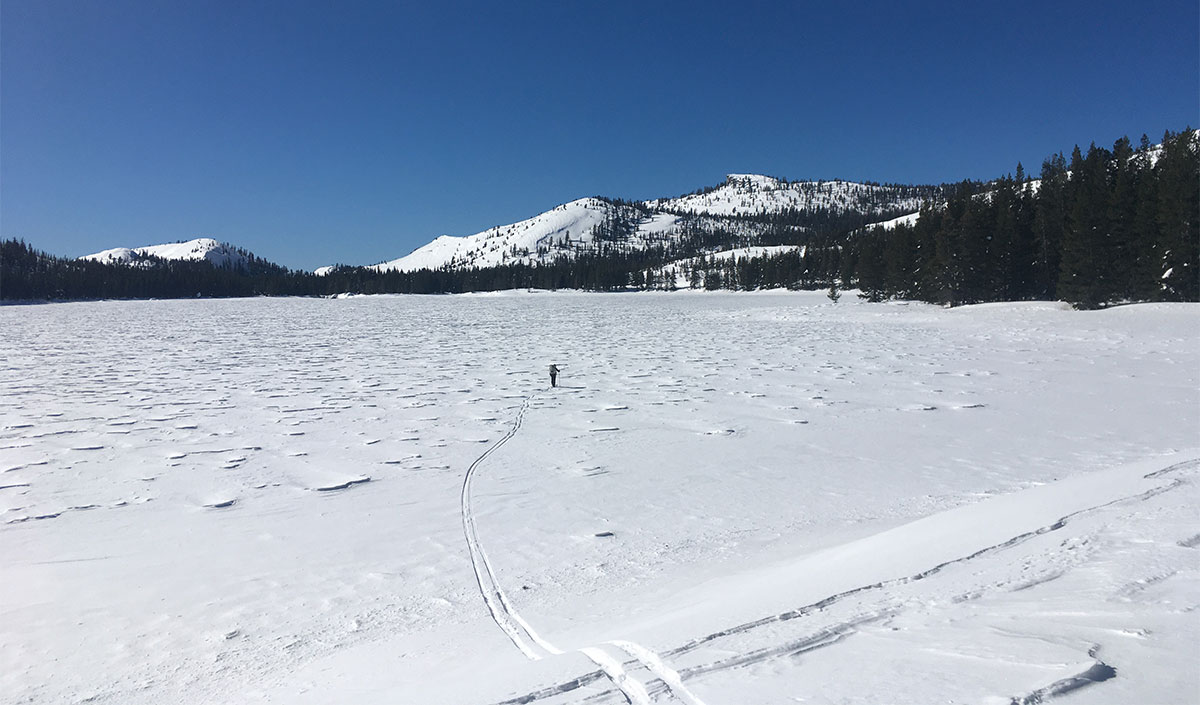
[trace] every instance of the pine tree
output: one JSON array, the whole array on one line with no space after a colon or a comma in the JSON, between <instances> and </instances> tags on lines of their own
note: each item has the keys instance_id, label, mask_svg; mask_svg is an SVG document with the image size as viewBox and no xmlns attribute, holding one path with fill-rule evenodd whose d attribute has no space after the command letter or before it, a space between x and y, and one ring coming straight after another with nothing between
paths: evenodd
<instances>
[{"instance_id":1,"label":"pine tree","mask_svg":"<svg viewBox=\"0 0 1200 705\"><path fill-rule=\"evenodd\" d=\"M1123 137L1115 142L1112 152L1110 171L1110 188L1107 209L1107 226L1109 245L1101 254L1110 260L1105 263L1110 279L1102 294L1112 300L1133 300L1135 290L1134 279L1136 270L1138 250L1135 233L1137 194L1136 190L1138 174L1134 151L1128 138Z\"/></svg>"},{"instance_id":2,"label":"pine tree","mask_svg":"<svg viewBox=\"0 0 1200 705\"><path fill-rule=\"evenodd\" d=\"M859 297L872 302L882 301L887 297L884 252L883 232L881 228L877 228L861 236L857 264Z\"/></svg>"},{"instance_id":3,"label":"pine tree","mask_svg":"<svg viewBox=\"0 0 1200 705\"><path fill-rule=\"evenodd\" d=\"M1110 269L1104 257L1110 252L1107 213L1108 190L1107 175L1108 153L1092 144L1085 158L1076 145L1071 162L1071 207L1068 220L1068 227L1064 235L1058 292L1061 297L1081 308L1095 308L1107 300L1111 287Z\"/></svg>"},{"instance_id":4,"label":"pine tree","mask_svg":"<svg viewBox=\"0 0 1200 705\"><path fill-rule=\"evenodd\" d=\"M884 275L883 288L887 297L909 298L914 295L916 275L916 262L917 250L913 228L903 224L899 224L888 232L878 231L876 236L884 239Z\"/></svg>"},{"instance_id":5,"label":"pine tree","mask_svg":"<svg viewBox=\"0 0 1200 705\"><path fill-rule=\"evenodd\" d=\"M1134 157L1134 167L1137 173L1135 192L1135 211L1131 226L1131 263L1129 275L1129 297L1136 301L1160 301L1164 293L1161 281L1163 256L1158 223L1158 178L1156 169L1152 166L1149 140L1143 135L1140 147Z\"/></svg>"},{"instance_id":6,"label":"pine tree","mask_svg":"<svg viewBox=\"0 0 1200 705\"><path fill-rule=\"evenodd\" d=\"M1200 140L1190 127L1176 136L1168 132L1164 135L1161 155L1157 164L1158 178L1158 220L1163 258L1161 280L1164 298L1176 301L1200 301L1200 275L1197 264L1200 253Z\"/></svg>"},{"instance_id":7,"label":"pine tree","mask_svg":"<svg viewBox=\"0 0 1200 705\"><path fill-rule=\"evenodd\" d=\"M1039 298L1050 300L1056 299L1061 259L1061 248L1066 225L1068 206L1068 174L1065 159L1061 153L1043 161L1038 192L1033 217L1033 235L1035 248L1034 261L1034 295Z\"/></svg>"}]
</instances>

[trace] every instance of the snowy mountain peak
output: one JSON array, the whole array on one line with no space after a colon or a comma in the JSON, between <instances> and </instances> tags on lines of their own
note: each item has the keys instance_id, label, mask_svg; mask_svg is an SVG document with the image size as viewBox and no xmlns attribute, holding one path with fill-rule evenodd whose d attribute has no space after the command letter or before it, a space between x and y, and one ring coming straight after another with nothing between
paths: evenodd
<instances>
[{"instance_id":1,"label":"snowy mountain peak","mask_svg":"<svg viewBox=\"0 0 1200 705\"><path fill-rule=\"evenodd\" d=\"M486 267L515 262L552 258L557 253L590 245L594 228L603 222L613 208L603 200L588 197L571 201L528 219L507 225L497 226L475 234L461 237L444 235L400 258L369 267L378 271L412 271L420 269L435 269L446 266L458 268Z\"/></svg>"},{"instance_id":2,"label":"snowy mountain peak","mask_svg":"<svg viewBox=\"0 0 1200 705\"><path fill-rule=\"evenodd\" d=\"M206 260L219 267L236 267L244 265L248 257L233 246L211 238L201 237L189 241L132 248L115 248L84 256L78 259L112 263L133 264L151 257L172 260Z\"/></svg>"},{"instance_id":3,"label":"snowy mountain peak","mask_svg":"<svg viewBox=\"0 0 1200 705\"><path fill-rule=\"evenodd\" d=\"M934 188L918 186L890 186L837 180L791 182L773 177L753 174L729 174L723 184L677 198L647 201L645 205L652 208L675 213L706 214L717 216L750 216L772 214L788 211L811 212L819 210L840 213L854 211L869 215L918 210L923 199Z\"/></svg>"},{"instance_id":4,"label":"snowy mountain peak","mask_svg":"<svg viewBox=\"0 0 1200 705\"><path fill-rule=\"evenodd\" d=\"M763 188L778 188L786 183L777 178L763 175L731 173L727 175L725 185L730 186L754 187Z\"/></svg>"}]
</instances>

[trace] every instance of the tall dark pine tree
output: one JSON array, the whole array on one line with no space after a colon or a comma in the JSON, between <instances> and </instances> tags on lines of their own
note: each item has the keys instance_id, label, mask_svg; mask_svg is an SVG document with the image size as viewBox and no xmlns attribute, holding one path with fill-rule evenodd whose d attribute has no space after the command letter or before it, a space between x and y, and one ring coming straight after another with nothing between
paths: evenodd
<instances>
[{"instance_id":1,"label":"tall dark pine tree","mask_svg":"<svg viewBox=\"0 0 1200 705\"><path fill-rule=\"evenodd\" d=\"M1137 164L1134 160L1135 154L1128 137L1122 137L1113 146L1110 167L1110 188L1107 211L1109 247L1105 250L1110 258L1105 264L1111 278L1104 293L1109 299L1124 300L1133 300L1134 282L1137 260L1137 250L1135 237Z\"/></svg>"},{"instance_id":2,"label":"tall dark pine tree","mask_svg":"<svg viewBox=\"0 0 1200 705\"><path fill-rule=\"evenodd\" d=\"M1018 236L1017 232L1020 195L1015 181L1010 177L1004 177L997 182L991 195L991 229L987 236L986 258L987 288L985 296L1005 300L1014 300L1020 297L1014 287L1016 278L1014 250Z\"/></svg>"},{"instance_id":3,"label":"tall dark pine tree","mask_svg":"<svg viewBox=\"0 0 1200 705\"><path fill-rule=\"evenodd\" d=\"M1018 163L1016 186L1017 191L1014 212L1014 230L1011 251L1009 289L1013 298L1022 300L1037 298L1038 294L1036 280L1037 247L1034 232L1034 221L1036 197L1020 163Z\"/></svg>"},{"instance_id":4,"label":"tall dark pine tree","mask_svg":"<svg viewBox=\"0 0 1200 705\"><path fill-rule=\"evenodd\" d=\"M1161 280L1164 298L1179 301L1200 301L1200 280L1197 261L1200 256L1200 142L1195 131L1189 129L1175 136L1169 132L1164 135L1161 155L1157 164L1158 180L1158 220L1163 258Z\"/></svg>"},{"instance_id":5,"label":"tall dark pine tree","mask_svg":"<svg viewBox=\"0 0 1200 705\"><path fill-rule=\"evenodd\" d=\"M1095 308L1108 299L1111 288L1111 277L1107 259L1111 254L1107 214L1109 153L1092 144L1085 158L1076 145L1072 155L1070 187L1072 199L1067 228L1064 234L1058 292L1059 296L1084 308Z\"/></svg>"},{"instance_id":6,"label":"tall dark pine tree","mask_svg":"<svg viewBox=\"0 0 1200 705\"><path fill-rule=\"evenodd\" d=\"M1036 297L1051 300L1057 298L1057 286L1059 275L1062 242L1066 224L1068 207L1068 174L1065 159L1061 153L1049 158L1043 162L1033 220L1033 234L1035 246L1035 279L1034 292Z\"/></svg>"},{"instance_id":7,"label":"tall dark pine tree","mask_svg":"<svg viewBox=\"0 0 1200 705\"><path fill-rule=\"evenodd\" d=\"M1156 155L1157 149L1151 146L1148 137L1143 135L1133 162L1137 175L1135 190L1135 212L1131 227L1132 248L1129 286L1131 299L1137 301L1160 301L1163 295L1161 279L1163 258L1158 223L1158 177L1152 163L1152 150Z\"/></svg>"},{"instance_id":8,"label":"tall dark pine tree","mask_svg":"<svg viewBox=\"0 0 1200 705\"><path fill-rule=\"evenodd\" d=\"M955 298L957 302L966 304L977 303L993 299L991 289L996 278L993 273L996 262L991 246L994 229L994 218L992 214L992 206L985 198L965 197L965 205L959 225L957 264L959 271L959 284Z\"/></svg>"},{"instance_id":9,"label":"tall dark pine tree","mask_svg":"<svg viewBox=\"0 0 1200 705\"><path fill-rule=\"evenodd\" d=\"M857 244L857 282L861 297L873 302L881 301L887 298L885 260L885 234L882 228L877 228L861 235Z\"/></svg>"},{"instance_id":10,"label":"tall dark pine tree","mask_svg":"<svg viewBox=\"0 0 1200 705\"><path fill-rule=\"evenodd\" d=\"M932 301L953 306L962 303L961 296L962 283L964 278L960 258L960 224L968 197L956 196L947 203L940 227L935 234L935 253L931 278L933 294Z\"/></svg>"},{"instance_id":11,"label":"tall dark pine tree","mask_svg":"<svg viewBox=\"0 0 1200 705\"><path fill-rule=\"evenodd\" d=\"M915 295L915 283L917 279L916 260L919 253L913 227L901 224L886 232L880 229L874 234L867 233L867 237L877 237L884 238L884 288L888 297L910 298Z\"/></svg>"},{"instance_id":12,"label":"tall dark pine tree","mask_svg":"<svg viewBox=\"0 0 1200 705\"><path fill-rule=\"evenodd\" d=\"M939 301L939 276L937 252L938 234L943 226L943 213L941 208L927 202L922 208L914 228L914 237L916 252L915 276L913 297L927 301Z\"/></svg>"}]
</instances>

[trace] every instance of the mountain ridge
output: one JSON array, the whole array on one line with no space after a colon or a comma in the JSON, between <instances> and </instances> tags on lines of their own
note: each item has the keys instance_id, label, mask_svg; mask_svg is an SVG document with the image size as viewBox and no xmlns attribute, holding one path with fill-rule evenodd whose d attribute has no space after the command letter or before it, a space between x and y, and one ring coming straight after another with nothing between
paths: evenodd
<instances>
[{"instance_id":1,"label":"mountain ridge","mask_svg":"<svg viewBox=\"0 0 1200 705\"><path fill-rule=\"evenodd\" d=\"M222 243L212 238L200 237L192 240L133 248L118 247L83 256L77 259L111 263L119 263L134 266L152 266L154 258L168 260L206 260L218 267L233 268L244 267L251 257L244 251L229 243Z\"/></svg>"},{"instance_id":2,"label":"mountain ridge","mask_svg":"<svg viewBox=\"0 0 1200 705\"><path fill-rule=\"evenodd\" d=\"M809 220L861 216L862 224L917 212L923 200L941 196L945 186L879 184L836 179L795 181L760 174L728 173L724 182L677 197L632 201L595 196L575 199L522 220L462 236L442 235L400 257L369 265L334 265L315 268L314 274L325 275L343 266L357 266L376 272L482 268L512 264L537 264L587 254L678 247L688 239L715 240L717 231L730 238L729 247L780 243L758 241L769 231L793 244L818 227ZM219 267L244 267L249 254L237 247L208 237L134 248L118 247L86 255L78 259L150 267L154 258L170 260L207 260Z\"/></svg>"},{"instance_id":3,"label":"mountain ridge","mask_svg":"<svg viewBox=\"0 0 1200 705\"><path fill-rule=\"evenodd\" d=\"M425 269L484 267L545 262L582 253L637 250L656 246L671 247L697 231L720 229L741 236L747 246L773 228L788 230L796 241L815 228L801 224L807 216L826 218L854 214L867 218L889 218L918 211L923 200L942 196L946 187L926 185L887 185L839 180L794 181L758 174L730 173L722 184L678 197L629 202L601 197L578 198L523 220L463 236L443 235L401 257L364 267L379 272L408 272ZM321 267L313 272L320 275L333 271L334 267Z\"/></svg>"}]
</instances>

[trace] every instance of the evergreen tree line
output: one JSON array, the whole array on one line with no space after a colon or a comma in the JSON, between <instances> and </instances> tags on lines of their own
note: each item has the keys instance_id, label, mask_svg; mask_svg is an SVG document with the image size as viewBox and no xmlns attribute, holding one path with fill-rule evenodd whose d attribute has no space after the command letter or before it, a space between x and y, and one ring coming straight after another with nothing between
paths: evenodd
<instances>
[{"instance_id":1,"label":"evergreen tree line","mask_svg":"<svg viewBox=\"0 0 1200 705\"><path fill-rule=\"evenodd\" d=\"M871 300L907 298L954 305L992 301L1037 299L1064 300L1084 309L1128 301L1200 301L1200 138L1190 129L1180 133L1167 132L1160 146L1152 146L1144 135L1137 150L1126 137L1117 141L1111 150L1091 145L1086 153L1075 147L1068 162L1060 153L1044 161L1039 181L1029 180L1018 163L1016 176L1006 176L983 190L967 184L941 207L927 202L915 223L852 235L846 242L852 282Z\"/></svg>"},{"instance_id":2,"label":"evergreen tree line","mask_svg":"<svg viewBox=\"0 0 1200 705\"><path fill-rule=\"evenodd\" d=\"M216 267L206 260L169 260L145 255L137 256L130 264L59 258L36 250L22 241L12 239L0 241L0 300L81 300L111 298L170 298L280 295L292 292L301 275L247 253L245 261L234 267Z\"/></svg>"},{"instance_id":3,"label":"evergreen tree line","mask_svg":"<svg viewBox=\"0 0 1200 705\"><path fill-rule=\"evenodd\" d=\"M629 289L633 272L663 264L667 256L663 248L562 256L549 263L515 263L494 267L380 272L364 267L340 267L323 276L273 266L270 270L253 273L245 269L218 267L207 261L147 259L138 266L54 257L17 240L0 241L0 300L23 301L266 296L326 296L344 293L366 293L440 294L525 288L612 291Z\"/></svg>"}]
</instances>

